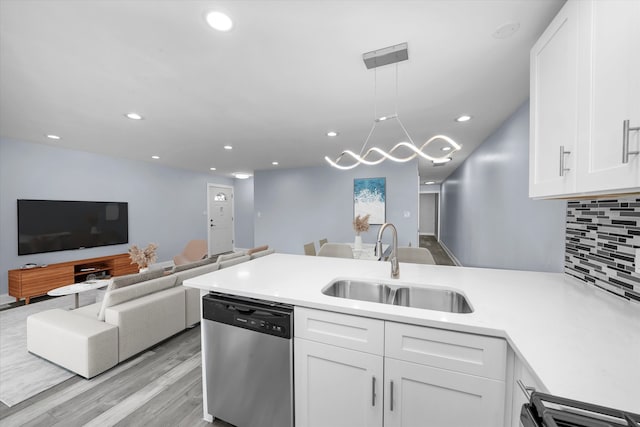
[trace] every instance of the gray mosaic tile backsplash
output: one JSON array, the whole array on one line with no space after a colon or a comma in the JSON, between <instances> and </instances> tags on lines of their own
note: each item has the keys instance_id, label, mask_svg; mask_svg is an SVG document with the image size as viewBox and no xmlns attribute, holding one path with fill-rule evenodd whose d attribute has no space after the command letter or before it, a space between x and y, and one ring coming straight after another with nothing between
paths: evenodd
<instances>
[{"instance_id":1,"label":"gray mosaic tile backsplash","mask_svg":"<svg viewBox=\"0 0 640 427\"><path fill-rule=\"evenodd\" d=\"M640 194L617 199L601 199L574 201L568 201L567 210L565 265L565 273L587 283L592 284L619 296L640 303L640 273L635 273L635 252L640 246Z\"/></svg>"}]
</instances>

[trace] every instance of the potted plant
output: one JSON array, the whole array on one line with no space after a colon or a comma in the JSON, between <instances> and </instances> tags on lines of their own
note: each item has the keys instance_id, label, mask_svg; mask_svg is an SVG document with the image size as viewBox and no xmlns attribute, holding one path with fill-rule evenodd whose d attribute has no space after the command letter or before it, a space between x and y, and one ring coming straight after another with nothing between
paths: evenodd
<instances>
[{"instance_id":1,"label":"potted plant","mask_svg":"<svg viewBox=\"0 0 640 427\"><path fill-rule=\"evenodd\" d=\"M371 216L368 214L363 216L357 215L353 222L353 227L356 233L355 241L354 245L354 249L358 250L362 250L362 239L360 235L361 232L365 232L369 230L369 225L368 221Z\"/></svg>"},{"instance_id":2,"label":"potted plant","mask_svg":"<svg viewBox=\"0 0 640 427\"><path fill-rule=\"evenodd\" d=\"M154 243L150 243L146 248L142 249L138 248L137 245L132 245L129 250L129 254L131 259L131 264L136 263L139 267L139 271L142 272L147 271L150 264L154 263L156 260L156 252L158 245Z\"/></svg>"}]
</instances>

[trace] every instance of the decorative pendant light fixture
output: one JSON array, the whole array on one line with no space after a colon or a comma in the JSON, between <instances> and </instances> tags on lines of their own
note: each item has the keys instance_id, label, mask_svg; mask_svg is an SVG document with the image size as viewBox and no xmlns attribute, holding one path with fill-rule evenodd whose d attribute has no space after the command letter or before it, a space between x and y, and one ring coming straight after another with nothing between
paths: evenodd
<instances>
[{"instance_id":1,"label":"decorative pendant light fixture","mask_svg":"<svg viewBox=\"0 0 640 427\"><path fill-rule=\"evenodd\" d=\"M408 59L408 43L403 43L363 54L363 61L368 69L375 68L385 65L396 64L395 77L396 75L395 90L396 102L394 115L382 117L376 115L377 111L374 104L374 120L372 126L359 154L349 150L345 150L334 160L325 155L325 160L332 166L339 169L346 170L354 168L361 164L370 165L378 165L387 159L397 162L407 162L414 159L418 156L435 164L448 162L452 153L461 149L460 145L450 138L444 135L436 135L430 138L419 147L415 143L400 120L397 109L398 87L398 78L397 63ZM407 140L399 142L387 152L380 148L376 147L367 148L370 139L379 123L387 120L396 120ZM438 157L432 156L423 151L435 140L442 140L451 147L444 156ZM339 164L344 157L350 158L354 161L349 164ZM402 155L393 153L401 149L409 152ZM377 80L374 80L374 100L377 90ZM377 153L376 159L368 159L372 153Z\"/></svg>"}]
</instances>

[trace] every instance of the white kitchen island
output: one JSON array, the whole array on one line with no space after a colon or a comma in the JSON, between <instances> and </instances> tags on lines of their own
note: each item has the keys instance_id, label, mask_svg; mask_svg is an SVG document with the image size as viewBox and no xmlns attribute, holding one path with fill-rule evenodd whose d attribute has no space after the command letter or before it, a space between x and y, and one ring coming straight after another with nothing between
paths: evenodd
<instances>
[{"instance_id":1,"label":"white kitchen island","mask_svg":"<svg viewBox=\"0 0 640 427\"><path fill-rule=\"evenodd\" d=\"M354 260L282 254L273 254L185 281L184 285L204 290L287 303L295 306L406 324L422 326L504 339L520 361L531 371L533 381L551 394L637 413L640 407L640 306L569 278L563 274L400 263L400 280L390 280L390 264L386 262ZM346 299L322 295L321 290L330 283L339 278L370 280L389 283L451 288L465 295L474 310L468 314L458 314ZM520 392L507 383L507 395Z\"/></svg>"}]
</instances>

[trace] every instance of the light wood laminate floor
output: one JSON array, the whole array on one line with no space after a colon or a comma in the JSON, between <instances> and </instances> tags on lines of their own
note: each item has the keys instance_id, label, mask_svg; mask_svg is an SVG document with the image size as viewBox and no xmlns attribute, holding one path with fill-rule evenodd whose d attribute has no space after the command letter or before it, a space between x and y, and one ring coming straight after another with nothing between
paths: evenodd
<instances>
[{"instance_id":1,"label":"light wood laminate floor","mask_svg":"<svg viewBox=\"0 0 640 427\"><path fill-rule=\"evenodd\" d=\"M0 403L0 425L4 427L17 426L146 426L190 426L227 427L231 425L218 420L211 424L203 420L200 340L200 327L198 326L181 333L136 356L112 369L90 380L76 376L13 407L8 407Z\"/></svg>"}]
</instances>

